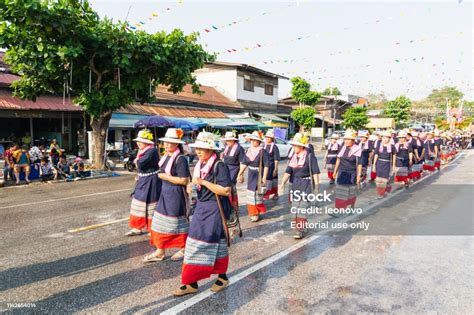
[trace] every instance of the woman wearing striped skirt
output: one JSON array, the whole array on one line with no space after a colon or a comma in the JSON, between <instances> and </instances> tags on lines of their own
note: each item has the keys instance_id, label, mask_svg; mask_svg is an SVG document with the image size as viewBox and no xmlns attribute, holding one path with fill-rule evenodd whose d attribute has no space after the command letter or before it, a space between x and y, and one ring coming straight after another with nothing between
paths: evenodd
<instances>
[{"instance_id":1,"label":"woman wearing striped skirt","mask_svg":"<svg viewBox=\"0 0 474 315\"><path fill-rule=\"evenodd\" d=\"M359 131L358 136L359 136L361 140L359 144L357 145L360 147L361 151L361 160L362 170L361 181L361 185L365 185L367 178L367 171L373 156L373 149L372 145L373 145L372 141L369 140L370 135L368 131Z\"/></svg>"},{"instance_id":2,"label":"woman wearing striped skirt","mask_svg":"<svg viewBox=\"0 0 474 315\"><path fill-rule=\"evenodd\" d=\"M432 172L436 170L436 159L438 155L438 146L437 146L433 137L433 132L427 132L426 135L426 139L424 143L424 148L425 154L424 158L425 162L424 161L423 170L424 170Z\"/></svg>"},{"instance_id":3,"label":"woman wearing striped skirt","mask_svg":"<svg viewBox=\"0 0 474 315\"><path fill-rule=\"evenodd\" d=\"M373 166L376 171L376 180L375 178L377 192L380 197L384 197L388 193L390 193L391 189L390 183L390 179L393 174L393 170L395 165L395 156L396 150L394 146L390 143L391 137L391 133L386 131L381 133L382 139L377 149L374 154L374 164Z\"/></svg>"},{"instance_id":4,"label":"woman wearing striped skirt","mask_svg":"<svg viewBox=\"0 0 474 315\"><path fill-rule=\"evenodd\" d=\"M161 186L161 180L157 177L158 169L158 152L154 144L152 132L146 130L141 130L135 140L139 149L135 162L138 170L138 174L134 191L132 194L133 198L131 204L130 210L129 225L132 229L125 235L130 236L137 236L144 233L143 229L149 231L151 228L151 222L155 208L160 196Z\"/></svg>"},{"instance_id":5,"label":"woman wearing striped skirt","mask_svg":"<svg viewBox=\"0 0 474 315\"><path fill-rule=\"evenodd\" d=\"M240 169L240 164L243 160L245 156L245 152L238 142L237 136L234 132L230 131L225 133L225 136L221 140L226 142L226 146L222 155L222 159L229 169L230 173L231 180L233 184L232 187L232 192L230 198L232 205L235 201L235 203L238 210L238 196L236 187L237 179L238 174Z\"/></svg>"},{"instance_id":6,"label":"woman wearing striped skirt","mask_svg":"<svg viewBox=\"0 0 474 315\"><path fill-rule=\"evenodd\" d=\"M166 153L160 160L159 165L160 169L159 176L163 182L161 195L153 216L151 236L151 244L157 248L156 252L149 255L144 258L144 262L162 261L165 257L165 249L172 248L177 248L181 249L170 258L173 260L181 260L184 256L184 249L189 227L188 216L188 195L186 191L186 186L189 182L190 174L187 160L182 153L181 140L183 133L182 129L169 128L166 133L164 138L159 139L164 142Z\"/></svg>"},{"instance_id":7,"label":"woman wearing striped skirt","mask_svg":"<svg viewBox=\"0 0 474 315\"><path fill-rule=\"evenodd\" d=\"M412 144L414 144L413 149L413 162L412 166L410 170L409 178L413 180L417 180L417 179L421 178L422 171L423 165L423 161L424 149L421 141L420 141L418 132L412 130L411 134L413 138Z\"/></svg>"},{"instance_id":8,"label":"woman wearing striped skirt","mask_svg":"<svg viewBox=\"0 0 474 315\"><path fill-rule=\"evenodd\" d=\"M270 162L269 166L268 173L266 180L266 192L262 199L267 200L273 195L274 200L278 199L278 165L280 158L280 153L278 148L275 143L275 139L274 130L268 130L265 136L265 140L264 149L268 153Z\"/></svg>"},{"instance_id":9,"label":"woman wearing striped skirt","mask_svg":"<svg viewBox=\"0 0 474 315\"><path fill-rule=\"evenodd\" d=\"M319 176L320 172L317 160L313 152L308 152L309 137L305 136L298 132L290 142L288 143L292 145L294 152L284 174L280 187L280 191L283 191L286 183L292 177L292 188L290 192L306 193L307 194L316 193L319 188ZM303 238L306 232L306 228L307 218L305 210L311 208L311 203L303 200L297 201L293 201L293 198L290 198L291 202L291 208L296 209L296 213L293 218L293 226L295 231L294 238L299 239Z\"/></svg>"},{"instance_id":10,"label":"woman wearing striped skirt","mask_svg":"<svg viewBox=\"0 0 474 315\"><path fill-rule=\"evenodd\" d=\"M335 182L334 174L334 170L337 158L337 154L338 154L342 146L338 143L339 137L339 135L333 133L331 136L330 142L324 158L325 166L329 180L329 184L334 184Z\"/></svg>"},{"instance_id":11,"label":"woman wearing striped skirt","mask_svg":"<svg viewBox=\"0 0 474 315\"><path fill-rule=\"evenodd\" d=\"M382 138L381 136L381 132L379 131L375 131L372 140L372 155L374 158L376 150L378 150L379 147L381 143ZM374 166L373 168L374 163L371 163L371 170L370 177L370 181L375 181L376 177L376 170ZM373 158L372 161L370 162L373 162Z\"/></svg>"},{"instance_id":12,"label":"woman wearing striped skirt","mask_svg":"<svg viewBox=\"0 0 474 315\"><path fill-rule=\"evenodd\" d=\"M268 172L268 167L270 162L268 153L261 147L262 139L258 131L255 131L247 138L251 144L241 165L238 177L238 183L244 183L243 173L248 167L247 194L247 198L248 214L252 222L257 222L262 214L266 213L266 207L263 200L264 190L266 184L266 180Z\"/></svg>"},{"instance_id":13,"label":"woman wearing striped skirt","mask_svg":"<svg viewBox=\"0 0 474 315\"><path fill-rule=\"evenodd\" d=\"M335 168L336 180L336 187L335 208L342 208L342 209L355 206L356 198L356 190L360 183L362 170L361 157L362 151L359 146L355 144L356 133L350 130L346 130L344 137L344 145L338 154Z\"/></svg>"},{"instance_id":14,"label":"woman wearing striped skirt","mask_svg":"<svg viewBox=\"0 0 474 315\"><path fill-rule=\"evenodd\" d=\"M409 183L409 169L412 164L413 158L413 149L410 143L406 140L407 134L403 131L398 132L398 141L395 145L395 152L396 150L395 159L395 176L394 180L396 184L407 187L408 187Z\"/></svg>"},{"instance_id":15,"label":"woman wearing striped skirt","mask_svg":"<svg viewBox=\"0 0 474 315\"><path fill-rule=\"evenodd\" d=\"M225 163L220 160L215 152L219 148L215 146L213 133L201 132L192 147L196 148L196 153L199 160L194 170L192 184L197 186L197 202L192 219L187 240L181 280L182 286L174 291L174 296L180 296L198 292L198 281L209 277L213 274L217 274L218 278L211 288L211 291L218 292L225 288L229 282L226 274L229 261L225 225L225 220L229 218L231 207L229 198L232 184L228 168Z\"/></svg>"}]
</instances>

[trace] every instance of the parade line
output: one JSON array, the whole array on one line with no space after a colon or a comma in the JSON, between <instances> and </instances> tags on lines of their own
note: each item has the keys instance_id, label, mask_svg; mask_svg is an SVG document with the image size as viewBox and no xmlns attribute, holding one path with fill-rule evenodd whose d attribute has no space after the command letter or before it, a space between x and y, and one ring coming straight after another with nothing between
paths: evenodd
<instances>
[{"instance_id":1,"label":"parade line","mask_svg":"<svg viewBox=\"0 0 474 315\"><path fill-rule=\"evenodd\" d=\"M0 209L4 209L15 208L24 206L28 206L40 204L44 203L60 201L74 199L92 196L102 195L106 194L120 192L129 191L132 189L121 189L119 190L110 191L104 192L95 193L84 195L67 197L55 199L50 199L41 201L37 201L29 203L19 204L7 206L0 207Z\"/></svg>"},{"instance_id":2,"label":"parade line","mask_svg":"<svg viewBox=\"0 0 474 315\"><path fill-rule=\"evenodd\" d=\"M316 240L328 232L326 229L322 231L318 232L314 235L300 241L296 244L280 252L233 276L229 278L229 282L228 286L232 285L255 272L266 267L284 257L294 252L300 248ZM177 314L189 308L216 293L210 290L206 290L188 299L161 313L163 315L172 315ZM373 209L374 207L378 206L405 191L403 188L394 192L385 198L377 201L366 209L367 210ZM412 187L420 183L434 175L439 173L437 172L433 172L409 185ZM451 161L443 166L443 169L450 165L462 156L466 150L463 150ZM356 219L359 215L355 216L349 216L337 222L345 222Z\"/></svg>"}]
</instances>

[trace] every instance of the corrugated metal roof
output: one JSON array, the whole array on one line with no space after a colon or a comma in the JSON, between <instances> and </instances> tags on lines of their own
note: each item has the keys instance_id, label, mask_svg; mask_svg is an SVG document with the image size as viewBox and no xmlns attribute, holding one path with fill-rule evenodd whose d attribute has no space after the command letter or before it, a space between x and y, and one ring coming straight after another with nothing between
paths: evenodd
<instances>
[{"instance_id":1,"label":"corrugated metal roof","mask_svg":"<svg viewBox=\"0 0 474 315\"><path fill-rule=\"evenodd\" d=\"M244 108L239 103L233 102L226 97L215 89L211 87L207 86L201 86L200 89L204 93L201 95L192 93L192 85L186 85L183 89L183 91L176 94L170 92L166 86L159 85L154 94L157 99L162 100L169 100L181 102L189 102L202 104L219 106L233 108Z\"/></svg>"},{"instance_id":2,"label":"corrugated metal roof","mask_svg":"<svg viewBox=\"0 0 474 315\"><path fill-rule=\"evenodd\" d=\"M10 86L11 83L16 80L20 78L19 76L12 74L4 72L0 72L0 85Z\"/></svg>"},{"instance_id":3,"label":"corrugated metal roof","mask_svg":"<svg viewBox=\"0 0 474 315\"><path fill-rule=\"evenodd\" d=\"M181 117L215 118L228 118L223 112L215 110L195 109L191 108L156 106L158 105L148 105L132 104L134 105L129 105L118 111L124 113L147 114L166 116Z\"/></svg>"},{"instance_id":4,"label":"corrugated metal roof","mask_svg":"<svg viewBox=\"0 0 474 315\"><path fill-rule=\"evenodd\" d=\"M58 96L42 96L37 98L36 102L26 100L22 100L18 98L13 97L10 91L6 90L0 90L0 109L19 110L35 110L58 111L82 111L81 107L70 102L66 99L63 105L63 98Z\"/></svg>"}]
</instances>

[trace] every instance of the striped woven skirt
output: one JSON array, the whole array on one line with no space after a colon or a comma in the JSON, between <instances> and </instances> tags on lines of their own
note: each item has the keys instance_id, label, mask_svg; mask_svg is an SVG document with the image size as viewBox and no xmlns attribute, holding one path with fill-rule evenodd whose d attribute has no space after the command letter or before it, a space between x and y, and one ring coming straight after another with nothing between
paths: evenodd
<instances>
[{"instance_id":1,"label":"striped woven skirt","mask_svg":"<svg viewBox=\"0 0 474 315\"><path fill-rule=\"evenodd\" d=\"M402 182L407 183L409 180L408 171L408 167L395 167L395 176L394 181L397 182Z\"/></svg>"},{"instance_id":2,"label":"striped woven skirt","mask_svg":"<svg viewBox=\"0 0 474 315\"><path fill-rule=\"evenodd\" d=\"M272 176L275 168L275 164L273 163L272 163L268 170L268 175L266 181L266 190L265 194L263 197L264 201L265 200L269 199L271 195L279 194L278 193L278 172L276 176Z\"/></svg>"},{"instance_id":3,"label":"striped woven skirt","mask_svg":"<svg viewBox=\"0 0 474 315\"><path fill-rule=\"evenodd\" d=\"M423 170L432 171L434 171L436 169L435 164L435 160L428 159L426 160L425 158L425 161L423 165Z\"/></svg>"},{"instance_id":4,"label":"striped woven skirt","mask_svg":"<svg viewBox=\"0 0 474 315\"><path fill-rule=\"evenodd\" d=\"M310 208L311 207L311 203L310 202L301 200L302 201L295 202L294 200L291 204L291 208L296 209L295 212L297 212L292 214L293 218L292 217L293 225L294 229L295 229L302 232L306 232L306 229L307 215L305 210Z\"/></svg>"},{"instance_id":5,"label":"striped woven skirt","mask_svg":"<svg viewBox=\"0 0 474 315\"><path fill-rule=\"evenodd\" d=\"M335 164L326 164L326 168L328 177L330 180L334 180L334 174Z\"/></svg>"},{"instance_id":6,"label":"striped woven skirt","mask_svg":"<svg viewBox=\"0 0 474 315\"><path fill-rule=\"evenodd\" d=\"M247 195L246 195L248 211L248 215L251 216L259 216L257 215L262 214L266 213L266 207L264 203L263 196L264 195L258 195L256 191L248 190L247 191Z\"/></svg>"},{"instance_id":7,"label":"striped woven skirt","mask_svg":"<svg viewBox=\"0 0 474 315\"><path fill-rule=\"evenodd\" d=\"M373 181L375 180L377 176L376 173L376 172L374 167L371 167L370 180Z\"/></svg>"},{"instance_id":8,"label":"striped woven skirt","mask_svg":"<svg viewBox=\"0 0 474 315\"><path fill-rule=\"evenodd\" d=\"M189 230L189 235L186 241L184 260L182 270L182 284L190 284L209 277L213 274L221 274L227 272L229 260L227 244L217 202L213 200L202 202L198 200Z\"/></svg>"},{"instance_id":9,"label":"striped woven skirt","mask_svg":"<svg viewBox=\"0 0 474 315\"><path fill-rule=\"evenodd\" d=\"M140 229L146 228L150 232L153 214L160 196L161 188L161 182L157 176L149 176L145 177L139 177L135 189L133 193L133 197L130 208L129 225L131 228Z\"/></svg>"},{"instance_id":10,"label":"striped woven skirt","mask_svg":"<svg viewBox=\"0 0 474 315\"><path fill-rule=\"evenodd\" d=\"M162 188L162 193L158 202L156 210L153 216L151 234L151 244L161 249L170 248L184 248L189 228L189 223L186 218L186 204L184 187L179 185L175 185L168 182L164 182Z\"/></svg>"},{"instance_id":11,"label":"striped woven skirt","mask_svg":"<svg viewBox=\"0 0 474 315\"><path fill-rule=\"evenodd\" d=\"M233 184L232 187L232 192L229 197L230 201L232 205L233 205L235 201L237 208L239 207L238 196L236 184Z\"/></svg>"},{"instance_id":12,"label":"striped woven skirt","mask_svg":"<svg viewBox=\"0 0 474 315\"><path fill-rule=\"evenodd\" d=\"M381 177L376 177L375 181L376 185L376 190L379 196L383 196L387 193L390 193L391 191L391 187L389 181L389 179Z\"/></svg>"},{"instance_id":13,"label":"striped woven skirt","mask_svg":"<svg viewBox=\"0 0 474 315\"><path fill-rule=\"evenodd\" d=\"M346 208L350 206L354 207L355 206L356 198L356 186L354 185L343 185L339 184L336 186L335 201L335 208Z\"/></svg>"},{"instance_id":14,"label":"striped woven skirt","mask_svg":"<svg viewBox=\"0 0 474 315\"><path fill-rule=\"evenodd\" d=\"M422 163L416 163L415 165L414 163L410 169L409 178L412 179L417 179L421 177L422 169L423 166Z\"/></svg>"}]
</instances>

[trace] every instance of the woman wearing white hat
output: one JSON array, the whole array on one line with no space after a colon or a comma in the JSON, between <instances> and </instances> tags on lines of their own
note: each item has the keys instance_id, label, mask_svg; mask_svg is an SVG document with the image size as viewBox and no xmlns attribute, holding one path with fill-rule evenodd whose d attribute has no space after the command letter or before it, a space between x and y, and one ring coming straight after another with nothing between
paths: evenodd
<instances>
[{"instance_id":1,"label":"woman wearing white hat","mask_svg":"<svg viewBox=\"0 0 474 315\"><path fill-rule=\"evenodd\" d=\"M159 156L153 140L153 134L147 130L141 130L138 134L137 138L133 140L137 143L139 149L136 160L133 162L137 165L138 173L135 188L132 194L133 197L130 208L129 225L132 229L125 235L129 236L137 236L143 234L145 230L150 231L153 214L160 196L162 181L157 177L158 169L158 162Z\"/></svg>"},{"instance_id":2,"label":"woman wearing white hat","mask_svg":"<svg viewBox=\"0 0 474 315\"><path fill-rule=\"evenodd\" d=\"M342 147L343 146L338 143L339 137L340 136L334 133L331 136L330 142L323 161L325 162L328 177L330 181L329 184L334 184L335 182L334 174L334 170L337 158L337 155Z\"/></svg>"},{"instance_id":3,"label":"woman wearing white hat","mask_svg":"<svg viewBox=\"0 0 474 315\"><path fill-rule=\"evenodd\" d=\"M382 140L381 131L375 131L373 136L374 136L372 140L372 157L376 156L375 155L375 152L378 150ZM371 167L370 180L371 181L375 181L376 177L376 172L375 167ZM375 164L372 163L373 161L373 157L371 161L371 165L371 166Z\"/></svg>"},{"instance_id":4,"label":"woman wearing white hat","mask_svg":"<svg viewBox=\"0 0 474 315\"><path fill-rule=\"evenodd\" d=\"M278 199L278 166L280 158L280 153L278 148L274 142L275 139L274 130L271 129L266 132L265 138L264 150L267 151L270 159L270 162L268 171L268 175L266 179L266 192L263 198L264 200L268 200L272 194L274 200Z\"/></svg>"},{"instance_id":5,"label":"woman wearing white hat","mask_svg":"<svg viewBox=\"0 0 474 315\"><path fill-rule=\"evenodd\" d=\"M187 239L182 272L182 286L174 291L174 295L179 296L198 292L198 281L209 277L213 274L218 274L218 278L211 288L212 291L217 292L225 288L229 282L226 274L229 261L227 242L226 224L225 220L229 218L231 207L229 198L231 191L232 184L228 167L218 157L216 153L218 149L214 141L214 134L207 132L200 132L195 143L190 146L195 148L199 160L194 169L192 184L197 186L197 202L189 229L189 235Z\"/></svg>"},{"instance_id":6,"label":"woman wearing white hat","mask_svg":"<svg viewBox=\"0 0 474 315\"><path fill-rule=\"evenodd\" d=\"M183 155L182 146L183 142L181 139L184 133L181 129L172 128L168 128L164 138L159 139L164 142L165 153L158 163L159 169L159 177L163 182L161 195L154 213L152 223L151 242L157 249L155 252L145 257L144 262L162 261L165 257L165 249L172 248L177 248L181 249L170 258L173 260L181 260L184 256L184 249L189 227L187 202L188 196L186 189L190 177L190 173L187 158Z\"/></svg>"},{"instance_id":7,"label":"woman wearing white hat","mask_svg":"<svg viewBox=\"0 0 474 315\"><path fill-rule=\"evenodd\" d=\"M265 188L268 171L268 167L270 163L270 159L268 153L261 147L262 137L258 131L254 131L247 139L250 141L251 145L247 151L246 155L243 162L240 167L238 178L239 183L244 183L243 174L247 168L249 169L248 173L247 188L247 204L249 217L252 222L257 222L262 214L266 213L266 207L263 200L263 196L265 192Z\"/></svg>"},{"instance_id":8,"label":"woman wearing white hat","mask_svg":"<svg viewBox=\"0 0 474 315\"><path fill-rule=\"evenodd\" d=\"M238 174L240 169L240 165L243 161L245 156L245 150L240 145L238 141L237 135L233 131L229 131L225 133L225 136L221 140L226 142L226 146L222 154L222 158L224 162L229 168L231 180L233 184L232 187L232 192L230 198L232 204L238 209L238 196L236 187L237 179Z\"/></svg>"},{"instance_id":9,"label":"woman wearing white hat","mask_svg":"<svg viewBox=\"0 0 474 315\"><path fill-rule=\"evenodd\" d=\"M391 192L390 179L393 174L395 163L395 156L396 150L393 144L391 144L391 133L387 131L381 132L382 139L379 145L376 149L374 153L374 162L373 167L376 171L376 190L380 197L384 197L387 193Z\"/></svg>"},{"instance_id":10,"label":"woman wearing white hat","mask_svg":"<svg viewBox=\"0 0 474 315\"><path fill-rule=\"evenodd\" d=\"M296 210L297 213L293 216L292 226L295 232L294 237L296 239L300 239L304 237L307 231L306 227L307 223L307 218L305 209L310 209L311 203L307 201L293 201L291 194L298 193L313 194L319 187L319 176L320 172L317 160L314 154L308 150L309 144L309 137L298 132L289 143L294 148L294 152L283 176L280 186L280 191L283 191L285 185L290 178L292 178L292 185L290 195L291 208ZM301 211L298 209L304 209Z\"/></svg>"},{"instance_id":11,"label":"woman wearing white hat","mask_svg":"<svg viewBox=\"0 0 474 315\"><path fill-rule=\"evenodd\" d=\"M440 132L437 128L434 132L434 137L433 137L435 144L437 148L437 154L435 160L435 167L439 172L441 165L441 161L440 157L441 153L441 148L442 140L440 137ZM458 139L460 139L459 137Z\"/></svg>"},{"instance_id":12,"label":"woman wearing white hat","mask_svg":"<svg viewBox=\"0 0 474 315\"><path fill-rule=\"evenodd\" d=\"M398 140L395 146L396 151L395 158L396 159L395 166L395 175L394 180L396 184L401 185L408 187L409 183L409 169L413 162L413 149L410 142L409 144L406 139L407 135L404 131L400 131L397 136Z\"/></svg>"},{"instance_id":13,"label":"woman wearing white hat","mask_svg":"<svg viewBox=\"0 0 474 315\"><path fill-rule=\"evenodd\" d=\"M349 207L354 208L356 200L356 188L360 185L362 170L361 158L362 152L361 148L355 144L356 133L351 130L346 130L344 137L344 145L338 154L335 168L336 186L335 208L340 208L344 209Z\"/></svg>"},{"instance_id":14,"label":"woman wearing white hat","mask_svg":"<svg viewBox=\"0 0 474 315\"><path fill-rule=\"evenodd\" d=\"M430 132L426 132L426 139L424 143L424 148L425 154L424 159L425 161L423 166L423 170L429 171L432 172L436 170L436 159L438 155L438 147L433 137L433 132L429 131Z\"/></svg>"},{"instance_id":15,"label":"woman wearing white hat","mask_svg":"<svg viewBox=\"0 0 474 315\"><path fill-rule=\"evenodd\" d=\"M361 149L361 159L362 171L361 184L365 184L365 183L367 179L367 170L370 164L373 157L373 142L369 140L370 134L368 131L359 131L358 134L360 141L358 145Z\"/></svg>"}]
</instances>

